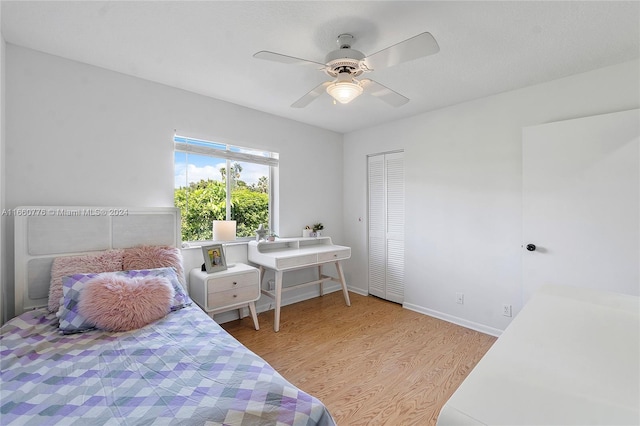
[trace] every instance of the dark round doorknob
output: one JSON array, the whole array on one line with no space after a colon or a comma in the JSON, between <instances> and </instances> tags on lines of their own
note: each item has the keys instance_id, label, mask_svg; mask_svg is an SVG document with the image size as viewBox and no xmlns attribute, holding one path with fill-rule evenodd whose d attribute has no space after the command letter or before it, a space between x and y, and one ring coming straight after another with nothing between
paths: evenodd
<instances>
[{"instance_id":1,"label":"dark round doorknob","mask_svg":"<svg viewBox=\"0 0 640 426\"><path fill-rule=\"evenodd\" d=\"M536 245L534 244L527 244L526 249L529 251L535 251L536 249Z\"/></svg>"}]
</instances>

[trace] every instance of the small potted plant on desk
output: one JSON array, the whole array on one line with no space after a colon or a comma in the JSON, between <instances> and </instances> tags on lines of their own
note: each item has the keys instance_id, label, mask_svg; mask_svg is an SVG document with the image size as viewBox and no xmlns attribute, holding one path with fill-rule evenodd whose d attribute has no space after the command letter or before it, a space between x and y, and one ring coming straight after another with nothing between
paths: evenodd
<instances>
[{"instance_id":1,"label":"small potted plant on desk","mask_svg":"<svg viewBox=\"0 0 640 426\"><path fill-rule=\"evenodd\" d=\"M316 237L321 237L322 235L322 231L324 228L323 224L321 223L315 223L312 228L314 233Z\"/></svg>"},{"instance_id":2,"label":"small potted plant on desk","mask_svg":"<svg viewBox=\"0 0 640 426\"><path fill-rule=\"evenodd\" d=\"M273 242L278 236L274 233L269 233L267 236L267 241Z\"/></svg>"}]
</instances>

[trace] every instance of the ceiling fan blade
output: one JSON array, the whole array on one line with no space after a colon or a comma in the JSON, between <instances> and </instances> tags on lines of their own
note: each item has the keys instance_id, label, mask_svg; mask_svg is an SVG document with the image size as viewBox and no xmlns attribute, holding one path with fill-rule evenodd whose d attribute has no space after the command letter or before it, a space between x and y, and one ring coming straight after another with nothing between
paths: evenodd
<instances>
[{"instance_id":1,"label":"ceiling fan blade","mask_svg":"<svg viewBox=\"0 0 640 426\"><path fill-rule=\"evenodd\" d=\"M317 67L324 68L325 64L317 62L299 58L267 51L259 51L252 56L255 58L267 60L288 64L301 65L311 65L317 68Z\"/></svg>"},{"instance_id":2,"label":"ceiling fan blade","mask_svg":"<svg viewBox=\"0 0 640 426\"><path fill-rule=\"evenodd\" d=\"M360 82L366 92L371 95L377 97L387 103L395 107L401 106L409 102L409 98L408 98L377 82L370 79L364 79L360 81Z\"/></svg>"},{"instance_id":3,"label":"ceiling fan blade","mask_svg":"<svg viewBox=\"0 0 640 426\"><path fill-rule=\"evenodd\" d=\"M330 82L324 82L317 86L309 92L292 104L291 107L296 108L304 108L314 100L321 95L326 92L326 87L332 83Z\"/></svg>"},{"instance_id":4,"label":"ceiling fan blade","mask_svg":"<svg viewBox=\"0 0 640 426\"><path fill-rule=\"evenodd\" d=\"M366 66L371 70L386 68L405 62L437 53L440 49L436 41L430 33L425 32L401 42L375 53L364 59Z\"/></svg>"}]
</instances>

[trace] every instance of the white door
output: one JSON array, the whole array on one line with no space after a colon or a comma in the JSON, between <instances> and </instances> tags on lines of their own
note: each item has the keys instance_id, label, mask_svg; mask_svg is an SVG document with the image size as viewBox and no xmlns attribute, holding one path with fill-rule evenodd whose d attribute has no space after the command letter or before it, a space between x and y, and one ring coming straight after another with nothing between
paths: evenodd
<instances>
[{"instance_id":1,"label":"white door","mask_svg":"<svg viewBox=\"0 0 640 426\"><path fill-rule=\"evenodd\" d=\"M368 156L369 220L369 253L368 257L369 265L369 293L376 296L401 304L404 300L404 165L402 152Z\"/></svg>"},{"instance_id":2,"label":"white door","mask_svg":"<svg viewBox=\"0 0 640 426\"><path fill-rule=\"evenodd\" d=\"M527 301L535 290L545 284L570 285L638 295L640 274L640 214L639 135L640 109L546 124L523 129L523 304Z\"/></svg>"}]
</instances>

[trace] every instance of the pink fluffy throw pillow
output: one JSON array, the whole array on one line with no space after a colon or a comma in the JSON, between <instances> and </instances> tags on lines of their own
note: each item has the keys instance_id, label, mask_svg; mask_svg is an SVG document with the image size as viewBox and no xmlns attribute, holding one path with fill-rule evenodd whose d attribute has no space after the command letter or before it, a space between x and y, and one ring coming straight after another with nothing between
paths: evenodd
<instances>
[{"instance_id":1,"label":"pink fluffy throw pillow","mask_svg":"<svg viewBox=\"0 0 640 426\"><path fill-rule=\"evenodd\" d=\"M174 295L174 290L172 284L167 278L158 276L130 277L114 274L101 274L86 283L79 296L78 308L79 313L98 328L109 331L126 331L140 328L169 314Z\"/></svg>"},{"instance_id":2,"label":"pink fluffy throw pillow","mask_svg":"<svg viewBox=\"0 0 640 426\"><path fill-rule=\"evenodd\" d=\"M180 249L168 246L138 246L136 247L124 249L123 260L123 270L134 270L151 269L167 267L172 267L176 272L179 281L185 288L185 280L182 262L183 261Z\"/></svg>"},{"instance_id":3,"label":"pink fluffy throw pillow","mask_svg":"<svg viewBox=\"0 0 640 426\"><path fill-rule=\"evenodd\" d=\"M121 249L115 249L84 255L62 257L54 258L51 269L51 279L49 293L48 306L49 312L57 312L60 307L60 300L63 295L63 286L62 281L63 277L76 274L91 273L114 272L123 270L123 259L124 251Z\"/></svg>"}]
</instances>

